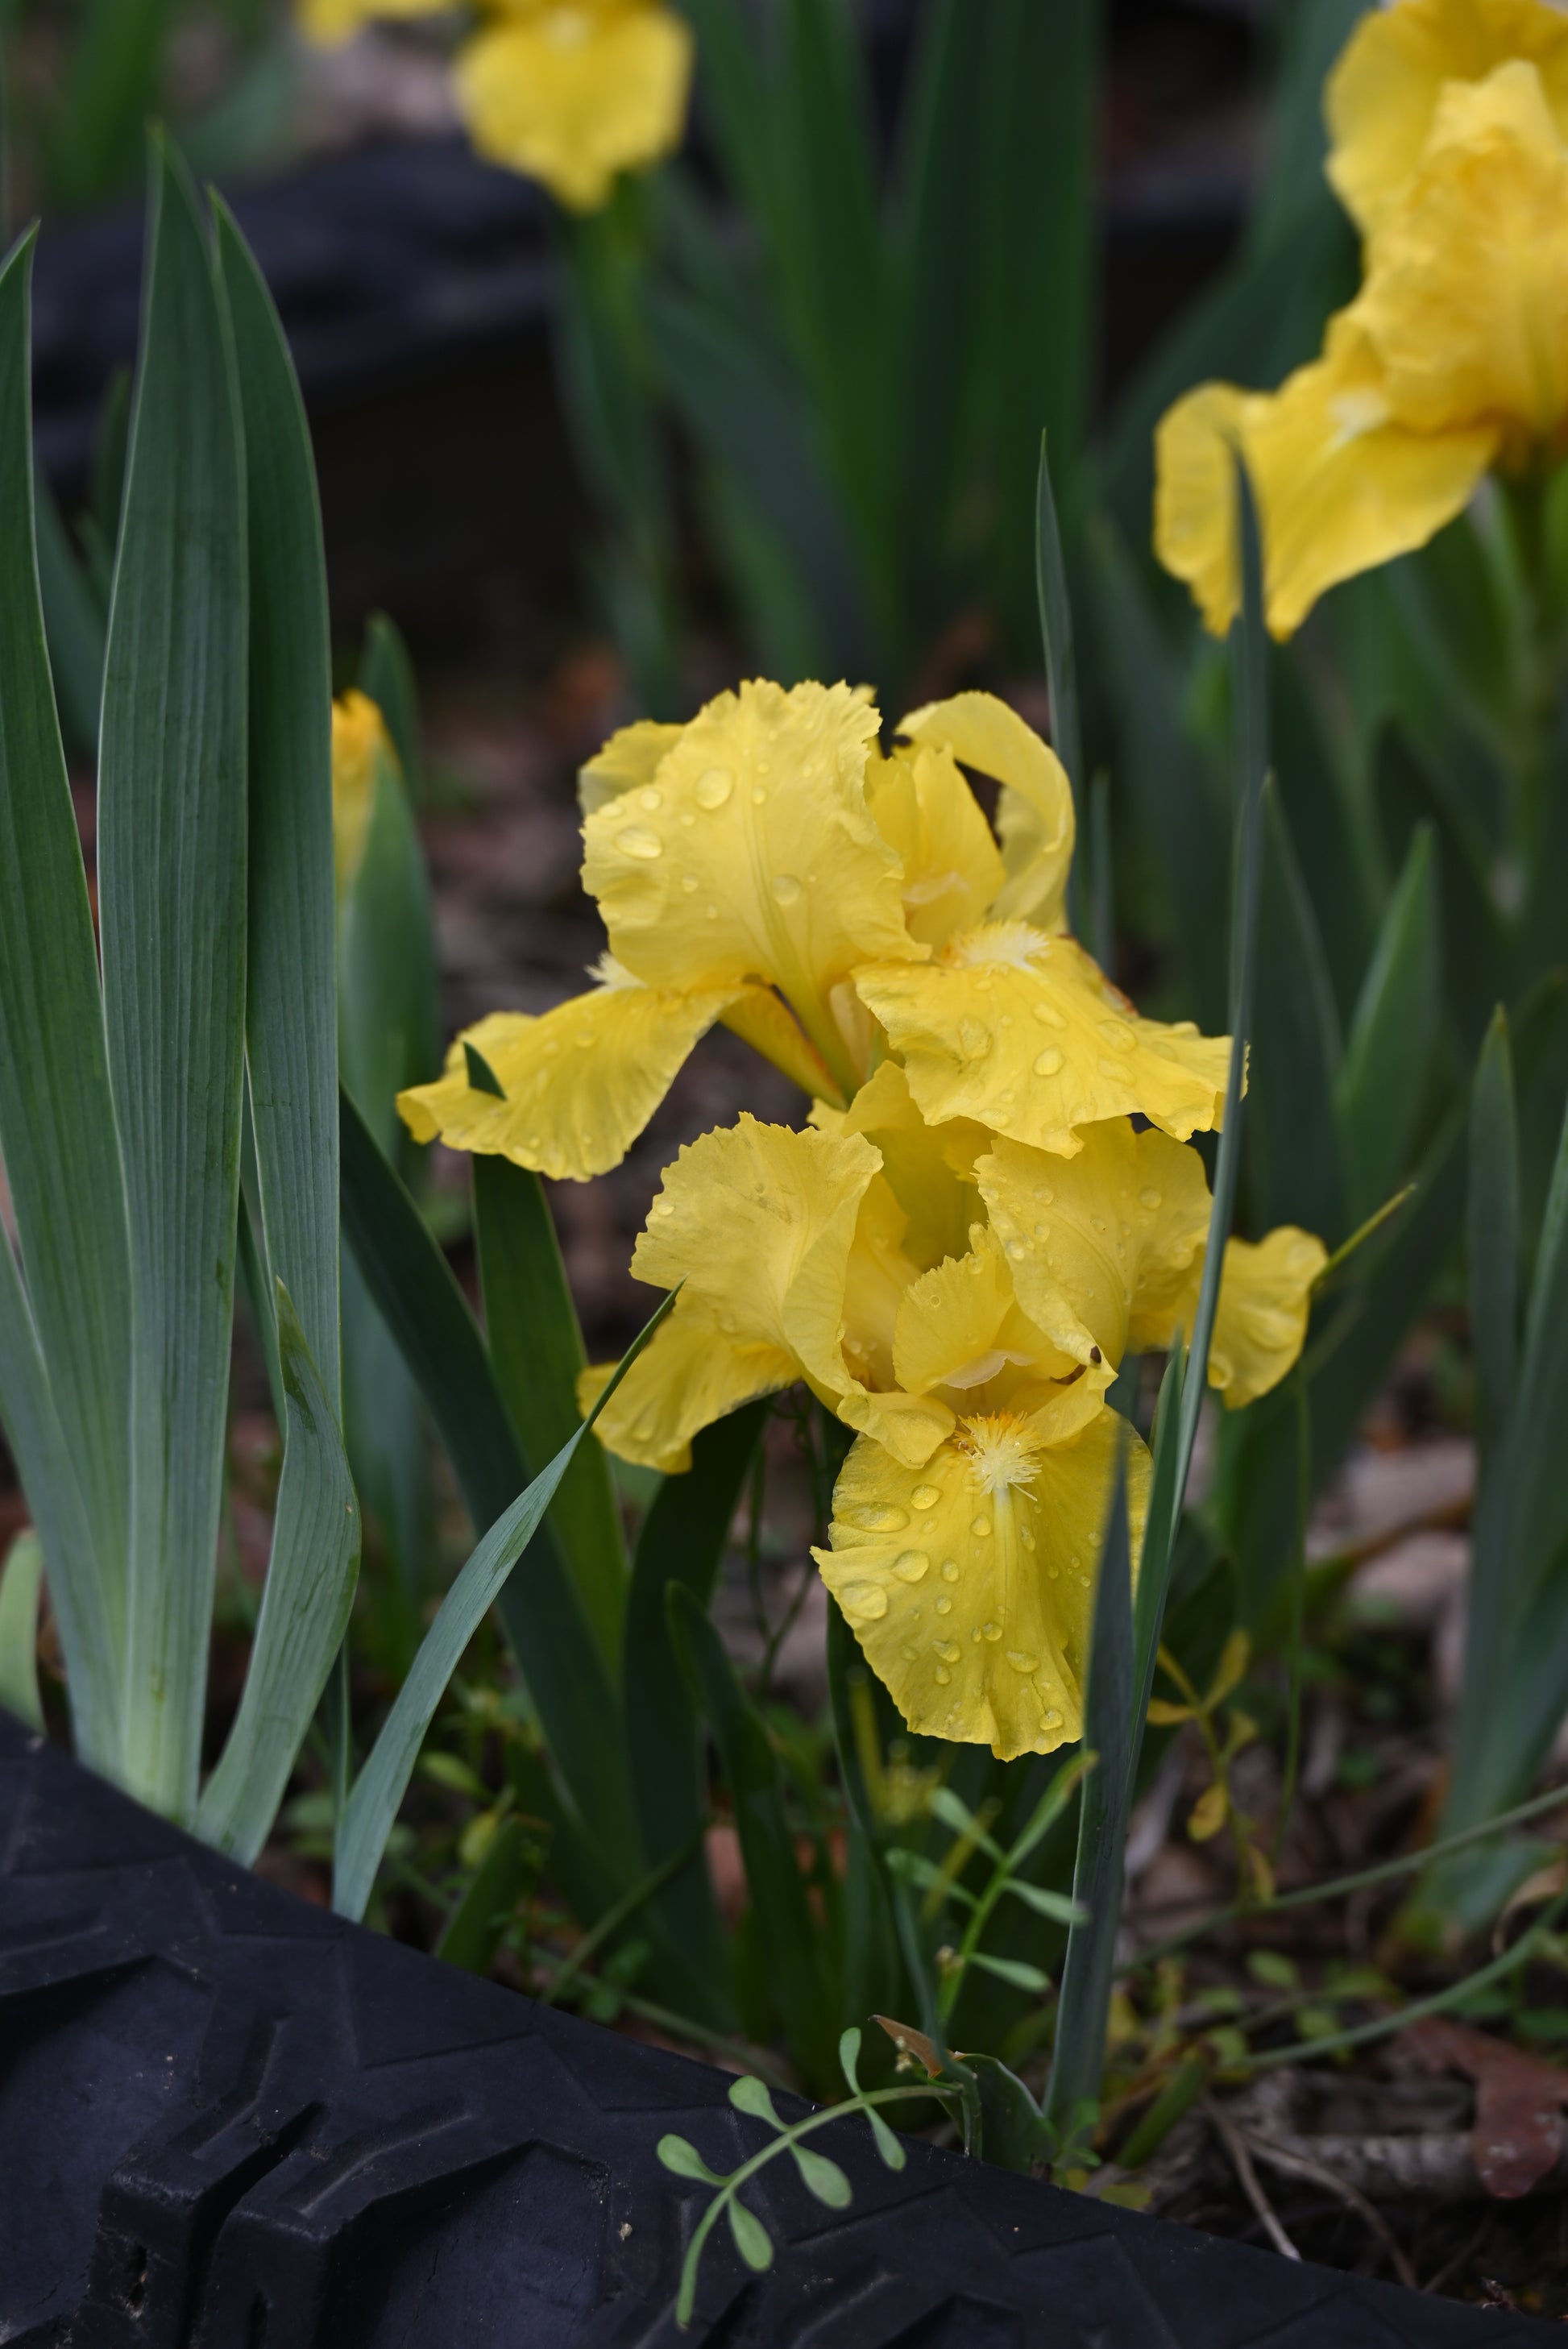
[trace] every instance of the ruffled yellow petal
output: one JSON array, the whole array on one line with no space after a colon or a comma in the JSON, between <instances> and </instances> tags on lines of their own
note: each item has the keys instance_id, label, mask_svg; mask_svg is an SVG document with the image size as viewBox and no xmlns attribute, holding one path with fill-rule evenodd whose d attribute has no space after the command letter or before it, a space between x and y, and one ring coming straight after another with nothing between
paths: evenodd
<instances>
[{"instance_id":1,"label":"ruffled yellow petal","mask_svg":"<svg viewBox=\"0 0 1568 2349\"><path fill-rule=\"evenodd\" d=\"M1243 1408L1275 1386L1294 1366L1305 1344L1313 1288L1328 1259L1323 1241L1294 1226L1279 1226L1256 1245L1233 1238L1227 1243L1210 1361L1209 1381L1222 1392L1227 1408Z\"/></svg>"},{"instance_id":2,"label":"ruffled yellow petal","mask_svg":"<svg viewBox=\"0 0 1568 2349\"><path fill-rule=\"evenodd\" d=\"M1331 323L1325 357L1296 371L1275 395L1248 395L1224 385L1206 385L1185 396L1162 419L1156 436L1155 546L1161 563L1190 586L1211 632L1224 634L1239 605L1233 456L1240 439L1261 511L1268 626L1275 637L1288 637L1327 587L1424 543L1463 508L1497 451L1499 434L1494 427L1415 433L1393 419L1384 375L1356 312L1347 310Z\"/></svg>"},{"instance_id":3,"label":"ruffled yellow petal","mask_svg":"<svg viewBox=\"0 0 1568 2349\"><path fill-rule=\"evenodd\" d=\"M1087 1334L1068 1348L1053 1343L1030 1319L1019 1303L1002 1244L993 1232L976 1225L970 1251L962 1258L946 1258L910 1284L901 1299L894 1330L893 1371L899 1388L919 1395L939 1389L955 1413L972 1414L1016 1405L1021 1388L1082 1386L1092 1360L1104 1374L1090 1384L1099 1392L1109 1383L1111 1371L1100 1362Z\"/></svg>"},{"instance_id":4,"label":"ruffled yellow petal","mask_svg":"<svg viewBox=\"0 0 1568 2349\"><path fill-rule=\"evenodd\" d=\"M377 19L408 18L442 12L449 0L295 0L294 19L306 38L321 46L337 46Z\"/></svg>"},{"instance_id":5,"label":"ruffled yellow petal","mask_svg":"<svg viewBox=\"0 0 1568 2349\"><path fill-rule=\"evenodd\" d=\"M659 764L685 730L680 726L644 719L615 731L596 754L578 770L578 802L584 818L630 790L653 785Z\"/></svg>"},{"instance_id":6,"label":"ruffled yellow petal","mask_svg":"<svg viewBox=\"0 0 1568 2349\"><path fill-rule=\"evenodd\" d=\"M1049 931L1064 928L1066 891L1074 849L1075 822L1071 787L1057 756L1009 706L985 692L967 692L923 708L904 719L899 731L915 741L941 747L958 761L1002 782L996 817L1006 877L988 906L995 918L1022 918Z\"/></svg>"},{"instance_id":7,"label":"ruffled yellow petal","mask_svg":"<svg viewBox=\"0 0 1568 2349\"><path fill-rule=\"evenodd\" d=\"M395 754L378 706L361 691L354 689L334 701L332 714L332 780L335 871L339 895L350 888L363 858L382 763L395 763Z\"/></svg>"},{"instance_id":8,"label":"ruffled yellow petal","mask_svg":"<svg viewBox=\"0 0 1568 2349\"><path fill-rule=\"evenodd\" d=\"M1546 0L1398 0L1398 5L1367 10L1345 47L1326 88L1326 109L1332 144L1326 170L1336 191L1362 230L1374 233L1404 191L1424 152L1446 85L1481 80L1511 58L1523 58L1536 66L1560 136L1568 140L1568 19Z\"/></svg>"},{"instance_id":9,"label":"ruffled yellow petal","mask_svg":"<svg viewBox=\"0 0 1568 2349\"><path fill-rule=\"evenodd\" d=\"M683 1473L691 1466L691 1441L701 1430L745 1402L790 1385L799 1373L792 1356L769 1345L738 1341L719 1330L709 1309L682 1294L667 1319L633 1365L594 1426L596 1434L607 1449L626 1461L668 1473ZM615 1369L611 1362L584 1370L578 1381L578 1406L585 1416Z\"/></svg>"},{"instance_id":10,"label":"ruffled yellow petal","mask_svg":"<svg viewBox=\"0 0 1568 2349\"><path fill-rule=\"evenodd\" d=\"M1256 1245L1233 1238L1227 1243L1209 1361L1209 1382L1222 1392L1228 1408L1243 1408L1277 1385L1294 1365L1305 1343L1314 1287L1328 1257L1320 1239L1293 1226L1277 1227ZM1199 1246L1185 1278L1157 1298L1145 1297L1143 1312L1134 1321L1130 1340L1139 1350L1169 1348L1179 1328L1190 1335L1196 1313L1206 1248Z\"/></svg>"},{"instance_id":11,"label":"ruffled yellow petal","mask_svg":"<svg viewBox=\"0 0 1568 2349\"><path fill-rule=\"evenodd\" d=\"M1465 426L1504 425L1517 447L1554 441L1568 416L1568 153L1535 65L1515 59L1477 83L1450 85L1440 95L1425 150L1400 203L1386 219L1357 313L1379 354L1392 412L1415 431L1437 433Z\"/></svg>"},{"instance_id":12,"label":"ruffled yellow petal","mask_svg":"<svg viewBox=\"0 0 1568 2349\"><path fill-rule=\"evenodd\" d=\"M789 691L760 680L717 698L688 725L658 770L657 781L596 811L584 824L586 886L599 900L615 957L651 986L674 988L758 980L778 986L836 1076L847 1081L846 1052L826 1004L858 962L923 954L903 925L898 859L876 830L866 809L862 777L878 718L867 694L841 686L801 685Z\"/></svg>"},{"instance_id":13,"label":"ruffled yellow petal","mask_svg":"<svg viewBox=\"0 0 1568 2349\"><path fill-rule=\"evenodd\" d=\"M866 775L866 797L876 828L898 855L903 865L902 899L910 935L926 945L940 946L949 936L979 923L1004 883L1005 866L989 825L964 775L945 747L916 743L899 747L886 760L872 747Z\"/></svg>"},{"instance_id":14,"label":"ruffled yellow petal","mask_svg":"<svg viewBox=\"0 0 1568 2349\"><path fill-rule=\"evenodd\" d=\"M1101 1408L1072 1443L1045 1446L1024 1422L978 1421L911 1470L865 1437L854 1444L835 1487L830 1549L812 1553L868 1659L913 1732L989 1746L1001 1759L1052 1751L1082 1736L1083 1688L1094 1581L1123 1423ZM1129 1440L1128 1468L1136 1554L1147 1505L1148 1455L1135 1435Z\"/></svg>"},{"instance_id":15,"label":"ruffled yellow petal","mask_svg":"<svg viewBox=\"0 0 1568 2349\"><path fill-rule=\"evenodd\" d=\"M491 160L542 181L564 206L592 211L604 203L618 173L648 166L678 146L685 124L694 47L689 29L676 10L661 5L608 8L591 0L560 0L521 19L482 30L460 51L454 68L455 90L476 149Z\"/></svg>"},{"instance_id":16,"label":"ruffled yellow petal","mask_svg":"<svg viewBox=\"0 0 1568 2349\"><path fill-rule=\"evenodd\" d=\"M841 1130L864 1134L882 1154L883 1179L905 1218L901 1243L916 1272L967 1250L969 1231L982 1213L975 1175L975 1161L993 1141L988 1130L970 1121L954 1120L936 1126L926 1123L912 1099L905 1072L897 1062L885 1060L855 1095Z\"/></svg>"},{"instance_id":17,"label":"ruffled yellow petal","mask_svg":"<svg viewBox=\"0 0 1568 2349\"><path fill-rule=\"evenodd\" d=\"M1083 1340L1091 1338L1111 1365L1119 1364L1130 1340L1136 1348L1152 1342L1153 1315L1184 1297L1206 1240L1211 1202L1202 1163L1196 1151L1156 1131L1136 1133L1125 1118L1084 1128L1081 1153L1067 1160L1003 1139L977 1166L981 1189L1018 1299L1038 1328L1084 1361Z\"/></svg>"},{"instance_id":18,"label":"ruffled yellow petal","mask_svg":"<svg viewBox=\"0 0 1568 2349\"><path fill-rule=\"evenodd\" d=\"M631 1260L634 1278L667 1290L684 1282L683 1297L707 1307L720 1330L738 1342L765 1344L797 1361L800 1375L833 1392L846 1382L840 1343L848 1260L861 1201L881 1164L875 1151L861 1138L768 1125L743 1112L735 1127L712 1131L684 1149L666 1173Z\"/></svg>"},{"instance_id":19,"label":"ruffled yellow petal","mask_svg":"<svg viewBox=\"0 0 1568 2349\"><path fill-rule=\"evenodd\" d=\"M513 1011L491 1014L459 1035L448 1055L442 1078L398 1095L398 1111L418 1142L440 1138L449 1148L502 1155L556 1179L584 1181L616 1165L651 1118L694 1045L734 999L733 987L665 993L618 979L578 996L539 1018ZM502 1087L502 1098L469 1084L464 1044L472 1043Z\"/></svg>"},{"instance_id":20,"label":"ruffled yellow petal","mask_svg":"<svg viewBox=\"0 0 1568 2349\"><path fill-rule=\"evenodd\" d=\"M967 1118L1041 1149L1071 1155L1081 1147L1079 1127L1137 1112L1181 1141L1222 1119L1229 1040L1205 1039L1189 1025L1169 1026L1138 1018L1078 945L1016 922L993 925L950 944L939 963L875 968L857 974L859 991L903 1060L911 1094L925 1119Z\"/></svg>"}]
</instances>

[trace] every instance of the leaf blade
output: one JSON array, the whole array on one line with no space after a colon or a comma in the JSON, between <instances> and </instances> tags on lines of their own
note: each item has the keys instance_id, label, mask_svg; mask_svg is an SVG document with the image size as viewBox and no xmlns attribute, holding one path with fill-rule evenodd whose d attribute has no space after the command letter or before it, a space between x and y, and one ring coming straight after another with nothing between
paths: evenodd
<instances>
[{"instance_id":1,"label":"leaf blade","mask_svg":"<svg viewBox=\"0 0 1568 2349\"><path fill-rule=\"evenodd\" d=\"M348 1624L360 1553L360 1516L335 1411L284 1283L276 1283L279 1356L285 1395L285 1445L267 1575L241 1702L232 1729L196 1812L197 1831L217 1848L250 1866L265 1842Z\"/></svg>"},{"instance_id":2,"label":"leaf blade","mask_svg":"<svg viewBox=\"0 0 1568 2349\"><path fill-rule=\"evenodd\" d=\"M98 863L104 995L110 1081L124 1160L132 1274L132 1514L125 1734L128 1779L142 1799L183 1821L195 1807L223 1459L237 1210L246 947L246 557L242 453L232 340L194 193L171 152L155 141L142 337L129 444L123 523L108 622L99 771Z\"/></svg>"}]
</instances>

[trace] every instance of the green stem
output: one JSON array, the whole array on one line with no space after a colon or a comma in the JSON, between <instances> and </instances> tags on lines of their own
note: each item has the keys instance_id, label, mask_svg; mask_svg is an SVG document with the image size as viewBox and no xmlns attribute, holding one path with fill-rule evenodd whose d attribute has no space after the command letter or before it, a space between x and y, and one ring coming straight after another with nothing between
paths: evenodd
<instances>
[{"instance_id":1,"label":"green stem","mask_svg":"<svg viewBox=\"0 0 1568 2349\"><path fill-rule=\"evenodd\" d=\"M682 1845L607 1910L576 1945L569 1958L560 1967L540 1996L540 2003L552 2006L581 1971L587 1961L690 1859L701 1844L706 1820Z\"/></svg>"},{"instance_id":2,"label":"green stem","mask_svg":"<svg viewBox=\"0 0 1568 2349\"><path fill-rule=\"evenodd\" d=\"M1367 2023L1332 2035L1298 2043L1251 2058L1250 2071L1271 2070L1369 2043L1398 2031L1429 2015L1442 2013L1491 1983L1502 1980L1526 1963L1568 1903L1568 1895L1561 1896L1513 1947L1460 1982Z\"/></svg>"},{"instance_id":3,"label":"green stem","mask_svg":"<svg viewBox=\"0 0 1568 2349\"><path fill-rule=\"evenodd\" d=\"M696 2274L703 2249L717 2220L730 2201L738 2198L739 2189L778 2156L818 2129L870 2109L898 2102L957 2096L958 2090L932 2080L921 2085L859 2092L853 2098L820 2110L779 2132L725 2179L696 2228L686 2255L676 2311L676 2323L684 2330L689 2323L695 2302Z\"/></svg>"},{"instance_id":4,"label":"green stem","mask_svg":"<svg viewBox=\"0 0 1568 2349\"><path fill-rule=\"evenodd\" d=\"M1336 1899L1377 1884L1424 1871L1434 1861L1568 1804L1568 1788L1558 1787L1474 1826L1365 1870L1259 1901L1239 1901L1214 1911L1137 1954L1122 1971L1154 1963L1233 1923Z\"/></svg>"}]
</instances>

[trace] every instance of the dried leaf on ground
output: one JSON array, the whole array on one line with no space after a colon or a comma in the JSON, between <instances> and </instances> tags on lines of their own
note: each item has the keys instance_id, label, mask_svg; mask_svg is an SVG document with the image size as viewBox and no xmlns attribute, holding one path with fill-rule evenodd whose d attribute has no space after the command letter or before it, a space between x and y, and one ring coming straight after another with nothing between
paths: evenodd
<instances>
[{"instance_id":1,"label":"dried leaf on ground","mask_svg":"<svg viewBox=\"0 0 1568 2349\"><path fill-rule=\"evenodd\" d=\"M1418 2021L1402 2036L1431 2071L1457 2070L1474 2082L1477 2100L1470 2146L1477 2174L1489 2194L1501 2200L1524 2197L1556 2168L1563 2154L1563 2110L1568 2105L1568 2071L1443 2015Z\"/></svg>"}]
</instances>

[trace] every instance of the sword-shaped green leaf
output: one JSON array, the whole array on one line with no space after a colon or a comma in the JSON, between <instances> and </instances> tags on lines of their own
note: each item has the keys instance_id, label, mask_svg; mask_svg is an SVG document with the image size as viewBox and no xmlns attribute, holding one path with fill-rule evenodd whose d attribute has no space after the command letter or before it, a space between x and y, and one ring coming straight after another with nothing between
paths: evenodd
<instances>
[{"instance_id":1,"label":"sword-shaped green leaf","mask_svg":"<svg viewBox=\"0 0 1568 2349\"><path fill-rule=\"evenodd\" d=\"M245 455L249 572L249 821L246 1048L267 1260L273 1278L287 1289L320 1381L335 1409L339 1389L338 1201L330 664L325 571L312 450L298 387L273 303L231 214L216 207L219 262L233 331Z\"/></svg>"},{"instance_id":2,"label":"sword-shaped green leaf","mask_svg":"<svg viewBox=\"0 0 1568 2349\"><path fill-rule=\"evenodd\" d=\"M98 876L108 1069L124 1161L132 1275L132 1493L125 1757L129 1785L147 1803L184 1821L195 1812L224 1452L235 1243L245 998L247 573L242 450L232 336L196 198L182 168L161 142L154 145L140 349L119 546L108 626L99 773Z\"/></svg>"},{"instance_id":3,"label":"sword-shaped green leaf","mask_svg":"<svg viewBox=\"0 0 1568 2349\"><path fill-rule=\"evenodd\" d=\"M119 1144L109 1087L92 919L51 687L34 546L29 395L29 240L15 251L0 274L0 508L9 519L0 533L0 1145L8 1176L35 1335L89 1532L88 1551L50 1558L51 1578L89 1576L111 1647L125 1637L129 1502L129 1268ZM77 1723L87 1747L102 1755L107 1730ZM28 1485L36 1521L44 1527L45 1495ZM81 1589L69 1603L87 1610L90 1594Z\"/></svg>"},{"instance_id":4,"label":"sword-shaped green leaf","mask_svg":"<svg viewBox=\"0 0 1568 2349\"><path fill-rule=\"evenodd\" d=\"M285 1401L284 1451L267 1575L239 1711L216 1770L201 1795L196 1829L208 1842L248 1865L255 1859L269 1832L347 1626L360 1557L360 1518L335 1406L312 1356L285 1286L276 1283L276 1327Z\"/></svg>"}]
</instances>

